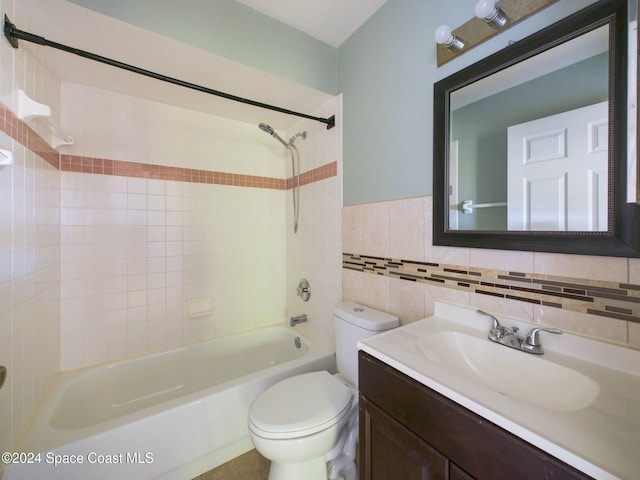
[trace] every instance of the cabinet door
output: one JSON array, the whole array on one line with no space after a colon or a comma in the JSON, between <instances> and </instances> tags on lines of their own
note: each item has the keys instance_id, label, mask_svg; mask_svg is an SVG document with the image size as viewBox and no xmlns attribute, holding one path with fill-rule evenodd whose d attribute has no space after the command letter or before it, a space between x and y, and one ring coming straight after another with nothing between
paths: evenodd
<instances>
[{"instance_id":1,"label":"cabinet door","mask_svg":"<svg viewBox=\"0 0 640 480\"><path fill-rule=\"evenodd\" d=\"M448 460L405 427L373 405L366 401L365 397L360 397L360 474L360 480L447 480Z\"/></svg>"},{"instance_id":2,"label":"cabinet door","mask_svg":"<svg viewBox=\"0 0 640 480\"><path fill-rule=\"evenodd\" d=\"M450 473L449 480L475 480L474 477L473 477L461 469L456 465L452 463L450 463Z\"/></svg>"}]
</instances>

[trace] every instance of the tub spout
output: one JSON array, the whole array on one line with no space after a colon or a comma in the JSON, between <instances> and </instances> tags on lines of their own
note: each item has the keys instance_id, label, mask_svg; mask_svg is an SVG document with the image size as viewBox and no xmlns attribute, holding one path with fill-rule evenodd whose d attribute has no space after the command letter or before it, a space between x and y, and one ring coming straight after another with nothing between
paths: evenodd
<instances>
[{"instance_id":1,"label":"tub spout","mask_svg":"<svg viewBox=\"0 0 640 480\"><path fill-rule=\"evenodd\" d=\"M290 319L290 326L294 327L296 324L301 323L307 322L308 319L306 314L301 314L303 315L293 316Z\"/></svg>"}]
</instances>

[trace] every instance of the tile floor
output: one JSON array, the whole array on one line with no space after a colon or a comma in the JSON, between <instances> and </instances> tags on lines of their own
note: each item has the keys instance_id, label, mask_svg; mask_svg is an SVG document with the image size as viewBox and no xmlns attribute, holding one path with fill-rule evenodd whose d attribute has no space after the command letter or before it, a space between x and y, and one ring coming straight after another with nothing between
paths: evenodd
<instances>
[{"instance_id":1,"label":"tile floor","mask_svg":"<svg viewBox=\"0 0 640 480\"><path fill-rule=\"evenodd\" d=\"M254 449L195 478L194 480L267 480L269 471L270 462L262 456Z\"/></svg>"}]
</instances>

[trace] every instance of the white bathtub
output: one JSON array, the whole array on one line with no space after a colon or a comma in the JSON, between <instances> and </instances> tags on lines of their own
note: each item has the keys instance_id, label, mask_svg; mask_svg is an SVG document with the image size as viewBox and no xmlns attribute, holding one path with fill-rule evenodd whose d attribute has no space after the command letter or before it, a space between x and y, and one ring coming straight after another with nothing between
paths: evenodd
<instances>
[{"instance_id":1,"label":"white bathtub","mask_svg":"<svg viewBox=\"0 0 640 480\"><path fill-rule=\"evenodd\" d=\"M335 371L335 356L287 326L274 326L139 358L63 373L57 385L42 407L28 433L14 455L16 462L6 466L2 478L6 480L69 479L190 479L253 448L248 435L247 416L250 404L269 385L294 374L317 370ZM301 348L294 345L296 336L301 339Z\"/></svg>"}]
</instances>

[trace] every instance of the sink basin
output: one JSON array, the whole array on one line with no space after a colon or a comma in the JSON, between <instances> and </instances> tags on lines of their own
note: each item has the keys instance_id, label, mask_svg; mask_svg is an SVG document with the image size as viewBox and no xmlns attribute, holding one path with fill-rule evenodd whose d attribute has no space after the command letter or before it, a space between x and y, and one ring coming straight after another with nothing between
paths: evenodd
<instances>
[{"instance_id":1,"label":"sink basin","mask_svg":"<svg viewBox=\"0 0 640 480\"><path fill-rule=\"evenodd\" d=\"M476 383L501 394L535 406L560 411L573 411L585 408L597 398L600 388L598 384L584 374L534 355L509 348L481 338L454 331L440 331L425 336L419 342L419 349L426 359L445 368L448 372Z\"/></svg>"},{"instance_id":2,"label":"sink basin","mask_svg":"<svg viewBox=\"0 0 640 480\"><path fill-rule=\"evenodd\" d=\"M550 335L542 339L546 354L534 355L491 342L487 336L493 322L484 315L478 314L476 306L463 306L435 301L433 315L357 342L361 351L383 362L432 391L445 397L531 444L551 454L592 478L611 480L638 478L640 468L640 417L640 350L592 339L566 331L560 336ZM540 324L507 317L499 316L500 324L526 332Z\"/></svg>"}]
</instances>

